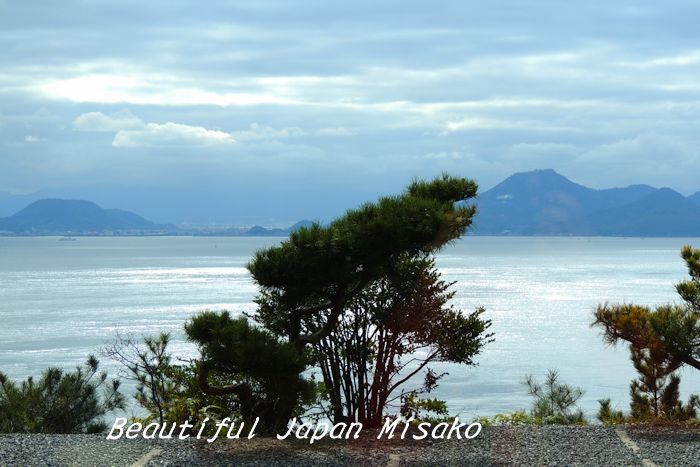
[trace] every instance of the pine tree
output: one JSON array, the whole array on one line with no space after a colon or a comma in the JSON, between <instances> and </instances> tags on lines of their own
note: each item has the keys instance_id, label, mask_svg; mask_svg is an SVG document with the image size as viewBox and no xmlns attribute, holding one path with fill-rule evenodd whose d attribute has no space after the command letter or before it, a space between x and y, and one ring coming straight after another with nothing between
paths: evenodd
<instances>
[{"instance_id":1,"label":"pine tree","mask_svg":"<svg viewBox=\"0 0 700 467\"><path fill-rule=\"evenodd\" d=\"M199 344L202 353L200 384L206 394L224 394L239 393L242 400L248 397L248 389L258 390L263 404L275 402L276 417L271 423L277 427L291 417L308 388L300 374L308 364L308 350L332 334L338 326L341 316L349 303L386 274L400 257L420 255L437 251L447 243L460 237L471 223L476 207L465 203L476 195L477 185L469 180L445 175L430 182L415 181L399 196L385 197L350 211L326 226L317 223L297 230L278 246L259 250L247 267L261 290L258 299L260 321L265 329L257 331L242 322L234 323L228 316L207 314L195 318L187 328L188 336ZM218 387L209 383L209 374L213 371L228 374L235 381L228 385ZM257 362L260 368L242 358L243 352ZM281 385L267 384L278 380L275 373L282 377ZM256 344L248 339L254 334L260 339ZM306 326L311 320L313 328Z\"/></svg>"},{"instance_id":2,"label":"pine tree","mask_svg":"<svg viewBox=\"0 0 700 467\"><path fill-rule=\"evenodd\" d=\"M695 407L700 407L697 396L691 396L685 406L679 399L680 378L675 372L684 364L700 370L700 250L686 246L681 249L681 255L687 265L690 278L677 284L676 290L683 301L683 305L662 305L653 310L647 307L629 304L619 305L600 305L595 312L595 319L592 325L602 327L604 340L612 344L622 341L629 342L632 361L640 376L630 386L631 402L631 418L637 420L645 420L653 418L684 420L695 416Z\"/></svg>"},{"instance_id":3,"label":"pine tree","mask_svg":"<svg viewBox=\"0 0 700 467\"><path fill-rule=\"evenodd\" d=\"M601 327L606 341L613 343L623 340L639 349L648 348L650 338L660 341L667 354L666 360L675 360L700 370L700 250L686 246L681 249L681 254L688 268L690 279L676 284L676 290L683 301L683 305L668 305L660 306L653 310L635 305L600 305L596 311L593 325Z\"/></svg>"},{"instance_id":4,"label":"pine tree","mask_svg":"<svg viewBox=\"0 0 700 467\"><path fill-rule=\"evenodd\" d=\"M678 387L681 379L675 374L681 363L676 360L668 360L668 352L658 343L642 349L630 346L631 359L635 368L639 374L638 378L632 381L630 386L631 404L631 416L633 420L643 421L655 418L670 418L682 405L679 400Z\"/></svg>"},{"instance_id":5,"label":"pine tree","mask_svg":"<svg viewBox=\"0 0 700 467\"><path fill-rule=\"evenodd\" d=\"M38 380L30 377L19 384L10 380L5 374L0 373L0 432L11 433L97 433L107 429L102 417L109 411L124 407L124 398L118 390L119 380L108 380L107 374L98 372L99 362L94 356L90 356L84 365L70 372L57 368L47 368Z\"/></svg>"}]
</instances>

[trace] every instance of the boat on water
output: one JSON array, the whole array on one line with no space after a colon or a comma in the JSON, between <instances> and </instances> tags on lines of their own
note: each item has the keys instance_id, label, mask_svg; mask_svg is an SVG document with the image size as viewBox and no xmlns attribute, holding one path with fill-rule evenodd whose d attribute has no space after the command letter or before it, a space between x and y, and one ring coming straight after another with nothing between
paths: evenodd
<instances>
[{"instance_id":1,"label":"boat on water","mask_svg":"<svg viewBox=\"0 0 700 467\"><path fill-rule=\"evenodd\" d=\"M73 237L63 237L59 238L59 241L76 241L77 239Z\"/></svg>"}]
</instances>

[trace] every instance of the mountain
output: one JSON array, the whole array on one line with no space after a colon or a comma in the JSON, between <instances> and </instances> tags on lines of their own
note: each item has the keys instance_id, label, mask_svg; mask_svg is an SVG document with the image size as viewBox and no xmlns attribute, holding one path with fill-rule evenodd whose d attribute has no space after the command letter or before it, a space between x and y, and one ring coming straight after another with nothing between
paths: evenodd
<instances>
[{"instance_id":1,"label":"mountain","mask_svg":"<svg viewBox=\"0 0 700 467\"><path fill-rule=\"evenodd\" d=\"M700 235L700 206L671 189L659 189L646 185L633 185L628 187L597 190L573 182L551 169L514 174L480 196L477 202L478 212L474 222L474 230L477 235L574 235L651 236Z\"/></svg>"},{"instance_id":2,"label":"mountain","mask_svg":"<svg viewBox=\"0 0 700 467\"><path fill-rule=\"evenodd\" d=\"M623 236L700 236L700 191L687 198L669 188L658 189L647 185L634 185L622 188L592 189L576 183L550 169L514 174L478 197L473 233L477 235L580 235ZM299 227L312 225L311 221L303 220L287 228L268 228L257 225L251 228L177 228L171 225L156 224L129 211L114 209L104 209L92 202L60 199L41 199L33 202L9 217L0 218L0 234L21 235L155 235L240 236L287 236ZM0 202L16 196L0 192Z\"/></svg>"},{"instance_id":3,"label":"mountain","mask_svg":"<svg viewBox=\"0 0 700 467\"><path fill-rule=\"evenodd\" d=\"M243 233L243 235L248 236L254 236L258 237L263 236L285 236L289 233L288 229L278 228L266 228L262 226L256 225L251 228Z\"/></svg>"},{"instance_id":4,"label":"mountain","mask_svg":"<svg viewBox=\"0 0 700 467\"><path fill-rule=\"evenodd\" d=\"M587 200L590 195L588 188L574 183L552 170L539 170L531 172L514 174L480 196L477 203L478 213L475 219L475 231L479 234L503 234L514 235L559 234L571 231L588 231L587 226L580 225L580 219L585 216Z\"/></svg>"},{"instance_id":5,"label":"mountain","mask_svg":"<svg viewBox=\"0 0 700 467\"><path fill-rule=\"evenodd\" d=\"M307 220L302 220L287 228L274 228L270 229L257 225L251 228L242 235L249 236L288 236L292 232L302 227L306 227L311 226L314 222Z\"/></svg>"},{"instance_id":6,"label":"mountain","mask_svg":"<svg viewBox=\"0 0 700 467\"><path fill-rule=\"evenodd\" d=\"M163 228L131 212L115 209L104 209L92 202L79 200L43 199L32 203L11 216L0 219L0 231L21 234L52 235L94 233L134 233L155 231Z\"/></svg>"},{"instance_id":7,"label":"mountain","mask_svg":"<svg viewBox=\"0 0 700 467\"><path fill-rule=\"evenodd\" d=\"M642 198L626 205L598 212L591 216L591 222L597 234L608 236L690 236L700 235L700 206L670 188L662 188Z\"/></svg>"}]
</instances>

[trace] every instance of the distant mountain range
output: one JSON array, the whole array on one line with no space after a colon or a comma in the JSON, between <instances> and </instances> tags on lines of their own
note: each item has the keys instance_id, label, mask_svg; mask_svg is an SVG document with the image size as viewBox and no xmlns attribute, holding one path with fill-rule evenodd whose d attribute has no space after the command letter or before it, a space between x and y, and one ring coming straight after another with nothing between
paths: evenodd
<instances>
[{"instance_id":1,"label":"distant mountain range","mask_svg":"<svg viewBox=\"0 0 700 467\"><path fill-rule=\"evenodd\" d=\"M285 236L302 226L311 225L312 221L301 221L285 229L276 228L270 229L259 226L255 226L249 229L214 229L210 230L188 229L181 229L171 224L156 224L132 212L116 209L104 209L92 202L80 200L43 199L31 203L10 217L0 218L0 235L161 235L212 235L235 236Z\"/></svg>"},{"instance_id":2,"label":"distant mountain range","mask_svg":"<svg viewBox=\"0 0 700 467\"><path fill-rule=\"evenodd\" d=\"M133 234L147 233L167 230L170 226L157 225L131 212L117 209L104 209L92 202L80 200L43 199L33 202L13 215L5 218L0 219L0 232L8 232L16 234L35 235L78 234L96 233Z\"/></svg>"},{"instance_id":3,"label":"distant mountain range","mask_svg":"<svg viewBox=\"0 0 700 467\"><path fill-rule=\"evenodd\" d=\"M614 236L700 236L700 191L688 198L668 188L659 189L645 185L634 185L624 188L596 190L575 183L554 171L549 169L515 174L481 195L477 202L478 213L474 222L474 233L478 235L591 235Z\"/></svg>"},{"instance_id":4,"label":"distant mountain range","mask_svg":"<svg viewBox=\"0 0 700 467\"><path fill-rule=\"evenodd\" d=\"M633 185L628 187L598 190L579 185L550 169L521 173L517 173L480 195L476 202L478 210L472 232L477 235L526 235L643 236L651 237L670 236L700 236L700 191L688 198L669 188L656 188L646 185ZM0 234L11 235L187 235L230 236L285 236L302 226L310 225L311 221L301 221L287 228L266 228L258 225L248 229L237 228L183 229L170 224L156 224L131 212L117 209L105 209L89 201L44 199L33 202L9 217L0 218Z\"/></svg>"},{"instance_id":5,"label":"distant mountain range","mask_svg":"<svg viewBox=\"0 0 700 467\"><path fill-rule=\"evenodd\" d=\"M205 232L199 231L189 232L194 235L221 236L245 236L264 237L287 236L292 232L302 227L310 226L314 222L307 220L302 220L286 228L266 228L262 226L256 225L248 229L237 228L221 229L212 229Z\"/></svg>"}]
</instances>

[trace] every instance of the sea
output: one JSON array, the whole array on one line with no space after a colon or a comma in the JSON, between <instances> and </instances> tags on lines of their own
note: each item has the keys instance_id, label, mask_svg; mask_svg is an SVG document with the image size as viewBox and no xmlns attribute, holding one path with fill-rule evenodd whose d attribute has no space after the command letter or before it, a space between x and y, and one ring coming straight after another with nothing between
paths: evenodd
<instances>
[{"instance_id":1,"label":"sea","mask_svg":"<svg viewBox=\"0 0 700 467\"><path fill-rule=\"evenodd\" d=\"M466 236L438 253L436 261L444 279L454 283L454 306L467 312L483 306L495 338L476 359L477 366L438 364L436 370L447 373L431 396L446 400L451 414L469 418L526 409L532 404L523 381L528 374L542 379L549 369L558 369L561 381L586 391L578 405L593 419L600 399L611 398L614 408L629 409L629 384L636 375L626 345L610 346L602 341L599 330L590 326L596 305L606 303L632 303L651 306L679 302L673 285L688 276L679 252L684 244L700 246L700 238L500 237ZM254 299L257 289L245 266L256 250L279 243L283 238L227 237L79 237L74 241L62 241L57 237L0 237L0 370L14 380L39 375L49 365L70 369L83 362L88 354L96 354L109 375L118 375L121 367L100 353L118 334L138 336L172 333L174 355L184 358L195 357L198 350L184 338L183 324L201 310L228 310L235 315L255 311ZM700 371L681 369L681 396L700 392ZM125 392L133 393L133 385L125 385Z\"/></svg>"}]
</instances>

